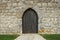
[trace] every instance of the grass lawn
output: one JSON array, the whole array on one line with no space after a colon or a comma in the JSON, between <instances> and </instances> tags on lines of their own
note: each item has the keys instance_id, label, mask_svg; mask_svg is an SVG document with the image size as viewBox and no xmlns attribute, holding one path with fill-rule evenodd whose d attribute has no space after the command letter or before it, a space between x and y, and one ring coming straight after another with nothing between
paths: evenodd
<instances>
[{"instance_id":1,"label":"grass lawn","mask_svg":"<svg viewBox=\"0 0 60 40\"><path fill-rule=\"evenodd\" d=\"M60 40L60 34L42 34L44 35L40 34L41 35L46 39L49 40ZM19 36L17 35L0 35L0 40L13 40Z\"/></svg>"},{"instance_id":2,"label":"grass lawn","mask_svg":"<svg viewBox=\"0 0 60 40\"><path fill-rule=\"evenodd\" d=\"M19 36L17 35L0 35L0 40L13 40Z\"/></svg>"},{"instance_id":3,"label":"grass lawn","mask_svg":"<svg viewBox=\"0 0 60 40\"><path fill-rule=\"evenodd\" d=\"M60 34L44 34L42 35L45 39L50 40L60 40Z\"/></svg>"}]
</instances>

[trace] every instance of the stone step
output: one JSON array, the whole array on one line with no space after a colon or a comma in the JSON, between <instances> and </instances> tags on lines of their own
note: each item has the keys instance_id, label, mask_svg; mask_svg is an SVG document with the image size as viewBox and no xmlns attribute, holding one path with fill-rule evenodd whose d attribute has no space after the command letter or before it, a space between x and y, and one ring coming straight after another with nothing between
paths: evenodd
<instances>
[{"instance_id":1,"label":"stone step","mask_svg":"<svg viewBox=\"0 0 60 40\"><path fill-rule=\"evenodd\" d=\"M36 34L23 34L21 35L14 40L47 40L41 36L42 35Z\"/></svg>"}]
</instances>

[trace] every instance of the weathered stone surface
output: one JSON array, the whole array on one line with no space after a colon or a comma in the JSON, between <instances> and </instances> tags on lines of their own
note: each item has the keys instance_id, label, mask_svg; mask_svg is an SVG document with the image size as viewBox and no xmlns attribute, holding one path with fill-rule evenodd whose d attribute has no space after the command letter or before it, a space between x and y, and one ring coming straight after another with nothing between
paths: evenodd
<instances>
[{"instance_id":1,"label":"weathered stone surface","mask_svg":"<svg viewBox=\"0 0 60 40\"><path fill-rule=\"evenodd\" d=\"M44 33L60 33L59 29L60 31L60 1L59 0L55 0L54 2L54 0L50 0L46 1L47 0L43 1L45 0L0 0L0 34L7 34L12 33L10 34L17 33L15 34L23 32L21 31L22 29L21 30L22 26L22 16L25 10L29 8L31 8L35 10L37 12L38 16L39 19L38 19L39 33L42 33L40 32ZM42 31L43 29L43 32Z\"/></svg>"}]
</instances>

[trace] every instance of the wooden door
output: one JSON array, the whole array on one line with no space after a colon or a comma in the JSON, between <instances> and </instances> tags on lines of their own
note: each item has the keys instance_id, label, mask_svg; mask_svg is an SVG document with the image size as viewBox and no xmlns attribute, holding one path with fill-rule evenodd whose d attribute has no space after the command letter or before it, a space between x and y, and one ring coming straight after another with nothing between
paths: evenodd
<instances>
[{"instance_id":1,"label":"wooden door","mask_svg":"<svg viewBox=\"0 0 60 40\"><path fill-rule=\"evenodd\" d=\"M38 18L37 14L33 9L29 8L30 9L27 9L24 13L22 17L22 32L25 33L38 33Z\"/></svg>"}]
</instances>

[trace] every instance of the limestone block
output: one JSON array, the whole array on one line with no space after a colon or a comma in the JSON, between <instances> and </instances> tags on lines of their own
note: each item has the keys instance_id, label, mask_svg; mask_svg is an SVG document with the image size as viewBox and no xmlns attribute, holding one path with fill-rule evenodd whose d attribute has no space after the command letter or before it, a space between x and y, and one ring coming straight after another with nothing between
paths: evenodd
<instances>
[{"instance_id":1,"label":"limestone block","mask_svg":"<svg viewBox=\"0 0 60 40\"><path fill-rule=\"evenodd\" d=\"M12 3L10 2L6 4L8 5L6 6L11 7L12 5Z\"/></svg>"},{"instance_id":2,"label":"limestone block","mask_svg":"<svg viewBox=\"0 0 60 40\"><path fill-rule=\"evenodd\" d=\"M9 6L5 8L7 9L5 10L10 10L12 8Z\"/></svg>"},{"instance_id":3,"label":"limestone block","mask_svg":"<svg viewBox=\"0 0 60 40\"><path fill-rule=\"evenodd\" d=\"M42 3L42 7L46 7L45 8L47 7L47 3Z\"/></svg>"},{"instance_id":4,"label":"limestone block","mask_svg":"<svg viewBox=\"0 0 60 40\"><path fill-rule=\"evenodd\" d=\"M17 3L13 3L12 6L17 6Z\"/></svg>"},{"instance_id":5,"label":"limestone block","mask_svg":"<svg viewBox=\"0 0 60 40\"><path fill-rule=\"evenodd\" d=\"M41 3L37 3L37 6L41 7L42 4Z\"/></svg>"},{"instance_id":6,"label":"limestone block","mask_svg":"<svg viewBox=\"0 0 60 40\"><path fill-rule=\"evenodd\" d=\"M60 34L60 28L57 29L57 34Z\"/></svg>"},{"instance_id":7,"label":"limestone block","mask_svg":"<svg viewBox=\"0 0 60 40\"><path fill-rule=\"evenodd\" d=\"M0 13L2 13L2 10L0 8Z\"/></svg>"}]
</instances>

